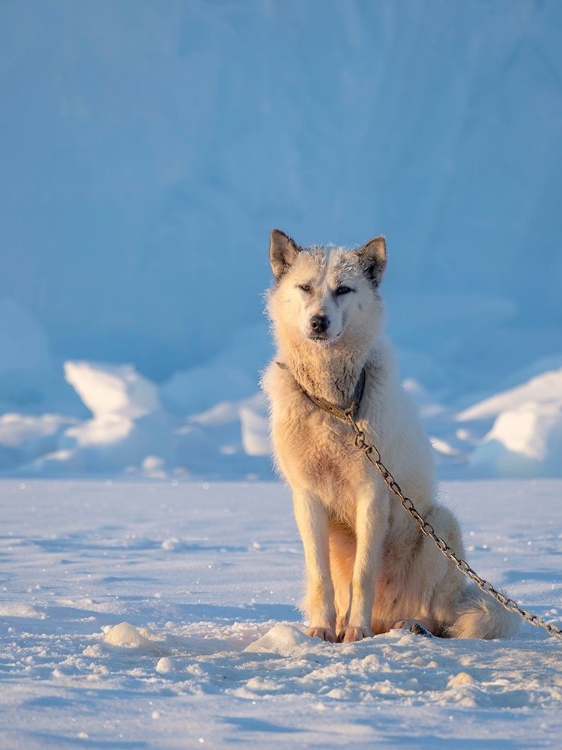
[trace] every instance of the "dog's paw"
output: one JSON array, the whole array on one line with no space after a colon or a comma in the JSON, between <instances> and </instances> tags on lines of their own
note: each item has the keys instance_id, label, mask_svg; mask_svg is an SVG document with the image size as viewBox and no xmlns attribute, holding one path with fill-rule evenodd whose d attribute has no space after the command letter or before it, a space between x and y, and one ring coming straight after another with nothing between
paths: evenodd
<instances>
[{"instance_id":1,"label":"dog's paw","mask_svg":"<svg viewBox=\"0 0 562 750\"><path fill-rule=\"evenodd\" d=\"M368 637L372 637L374 634L370 628L360 628L347 625L339 634L339 641L347 643L352 642L356 642Z\"/></svg>"},{"instance_id":2,"label":"dog's paw","mask_svg":"<svg viewBox=\"0 0 562 750\"><path fill-rule=\"evenodd\" d=\"M322 639L321 640L333 643L337 642L336 634L333 628L310 627L307 631L307 636L314 637Z\"/></svg>"},{"instance_id":3,"label":"dog's paw","mask_svg":"<svg viewBox=\"0 0 562 750\"><path fill-rule=\"evenodd\" d=\"M417 621L409 619L405 619L397 622L393 625L391 629L406 630L414 634L419 635L430 638L433 637L431 633Z\"/></svg>"}]
</instances>

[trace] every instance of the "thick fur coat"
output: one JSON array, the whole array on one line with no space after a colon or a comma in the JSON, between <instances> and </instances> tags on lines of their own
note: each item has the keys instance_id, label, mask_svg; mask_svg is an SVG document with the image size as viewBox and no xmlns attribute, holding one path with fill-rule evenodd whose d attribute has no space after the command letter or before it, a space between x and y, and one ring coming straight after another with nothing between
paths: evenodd
<instances>
[{"instance_id":1,"label":"thick fur coat","mask_svg":"<svg viewBox=\"0 0 562 750\"><path fill-rule=\"evenodd\" d=\"M352 402L363 367L367 376L357 421L368 442L373 442L403 490L438 533L462 558L465 554L458 522L448 508L436 503L431 449L412 404L401 386L391 345L382 338L383 310L379 289L386 264L386 244L379 236L358 250L318 247L302 248L282 232L272 231L269 256L276 281L268 296L268 309L278 350L264 377L264 388L270 398L272 439L278 468L292 488L295 515L304 548L307 576L306 615L309 622L308 634L330 641L354 641L416 622L435 635L468 638L499 638L515 631L515 618L467 583L462 575L423 534L384 483L378 472L355 446L352 428L317 407L302 390L345 408Z\"/></svg>"}]
</instances>

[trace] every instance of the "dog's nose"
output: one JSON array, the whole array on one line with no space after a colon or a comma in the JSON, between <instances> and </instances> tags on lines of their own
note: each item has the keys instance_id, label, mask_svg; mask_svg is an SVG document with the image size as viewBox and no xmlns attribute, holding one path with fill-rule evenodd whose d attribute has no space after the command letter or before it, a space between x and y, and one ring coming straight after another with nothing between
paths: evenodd
<instances>
[{"instance_id":1,"label":"dog's nose","mask_svg":"<svg viewBox=\"0 0 562 750\"><path fill-rule=\"evenodd\" d=\"M315 315L311 318L310 325L312 330L316 333L321 334L326 332L329 326L330 321L326 315Z\"/></svg>"}]
</instances>

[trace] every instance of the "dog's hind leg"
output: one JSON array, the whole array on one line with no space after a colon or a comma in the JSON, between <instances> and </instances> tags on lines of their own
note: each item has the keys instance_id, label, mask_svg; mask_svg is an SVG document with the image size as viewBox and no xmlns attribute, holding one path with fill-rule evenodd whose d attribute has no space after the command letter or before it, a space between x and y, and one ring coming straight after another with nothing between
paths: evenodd
<instances>
[{"instance_id":1,"label":"dog's hind leg","mask_svg":"<svg viewBox=\"0 0 562 750\"><path fill-rule=\"evenodd\" d=\"M500 604L481 592L473 585L467 585L466 580L451 561L440 554L430 541L426 539L427 559L433 558L433 564L427 564L425 568L435 570L435 580L440 582L435 586L431 606L431 610L436 622L440 624L439 633L447 637L489 639L507 637L516 631L518 622L516 616L502 608ZM451 510L438 505L427 515L427 519L434 527L437 533L445 539L459 557L465 558L464 548L458 523Z\"/></svg>"},{"instance_id":2,"label":"dog's hind leg","mask_svg":"<svg viewBox=\"0 0 562 750\"><path fill-rule=\"evenodd\" d=\"M455 609L462 592L461 574L435 545L433 541L422 534L418 527L411 522L400 538L389 546L385 560L385 567L377 583L377 596L373 612L372 627L374 632L379 633L397 629L405 629L414 632L426 631L440 637L455 618ZM426 512L425 518L451 546L463 553L459 527L454 515L445 507L436 505Z\"/></svg>"},{"instance_id":3,"label":"dog's hind leg","mask_svg":"<svg viewBox=\"0 0 562 750\"><path fill-rule=\"evenodd\" d=\"M392 626L391 630L406 630L414 634L418 635L422 635L426 637L432 637L432 633L416 620L406 619L397 622Z\"/></svg>"}]
</instances>

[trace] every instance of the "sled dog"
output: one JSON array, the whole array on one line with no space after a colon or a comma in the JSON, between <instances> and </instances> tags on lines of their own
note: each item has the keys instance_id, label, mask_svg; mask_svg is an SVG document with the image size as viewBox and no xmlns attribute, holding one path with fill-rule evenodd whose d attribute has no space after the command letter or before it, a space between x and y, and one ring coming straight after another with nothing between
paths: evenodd
<instances>
[{"instance_id":1,"label":"sled dog","mask_svg":"<svg viewBox=\"0 0 562 750\"><path fill-rule=\"evenodd\" d=\"M308 634L329 641L356 641L400 627L446 637L493 639L508 636L516 630L516 618L472 585L421 531L355 444L352 428L317 405L311 396L344 409L354 402L359 405L355 420L369 442L377 445L383 461L420 513L461 557L465 556L459 524L450 510L436 502L431 449L412 404L400 384L392 347L382 336L384 312L379 289L387 261L385 238L377 237L357 250L316 246L301 248L283 232L273 229L270 239L270 263L276 280L268 295L267 307L278 351L264 374L263 384L270 401L271 429L277 467L292 488L295 517L303 543L307 576L307 593L303 607L309 623Z\"/></svg>"}]
</instances>

